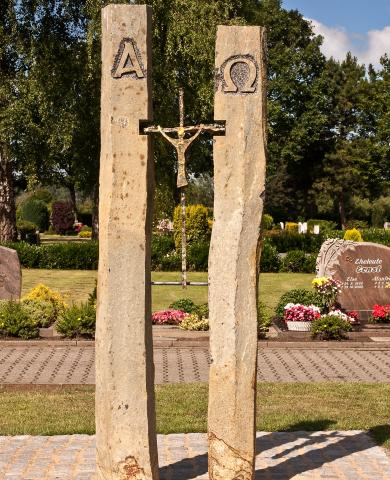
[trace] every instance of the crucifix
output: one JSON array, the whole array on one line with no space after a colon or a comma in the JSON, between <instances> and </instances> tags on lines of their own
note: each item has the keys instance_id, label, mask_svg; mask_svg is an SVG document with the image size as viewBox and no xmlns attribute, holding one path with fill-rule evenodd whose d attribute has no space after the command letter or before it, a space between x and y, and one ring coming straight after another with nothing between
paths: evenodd
<instances>
[{"instance_id":1,"label":"crucifix","mask_svg":"<svg viewBox=\"0 0 390 480\"><path fill-rule=\"evenodd\" d=\"M183 88L179 88L179 113L180 123L178 127L174 127L162 128L160 125L156 126L143 127L142 131L147 134L152 133L159 133L175 148L177 155L178 168L177 177L177 186L180 190L181 214L181 241L182 263L182 281L181 283L183 288L187 288L187 248L186 225L186 202L185 187L188 185L186 167L186 153L190 146L199 136L203 132L210 132L215 135L223 135L225 131L225 125L221 122L210 124L201 124L193 126L184 126L184 93ZM176 138L168 134L176 134Z\"/></svg>"}]
</instances>

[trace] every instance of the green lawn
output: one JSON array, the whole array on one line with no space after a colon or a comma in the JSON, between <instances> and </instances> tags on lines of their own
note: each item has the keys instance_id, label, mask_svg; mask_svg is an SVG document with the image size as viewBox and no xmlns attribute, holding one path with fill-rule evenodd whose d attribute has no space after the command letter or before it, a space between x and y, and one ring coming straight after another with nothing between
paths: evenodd
<instances>
[{"instance_id":1,"label":"green lawn","mask_svg":"<svg viewBox=\"0 0 390 480\"><path fill-rule=\"evenodd\" d=\"M39 283L43 283L48 286L58 290L66 296L68 303L85 301L93 288L97 277L97 271L73 270L23 269L23 294ZM310 288L310 284L313 274L289 273L265 273L260 275L260 299L273 309L281 295L286 291L293 288ZM184 296L192 298L197 303L207 303L207 287L187 287L186 292L179 286L153 286L153 311L165 308L176 299ZM154 272L151 277L156 281L180 281L180 272ZM197 272L190 272L188 276L190 281L207 281L207 273ZM223 281L223 274L220 279Z\"/></svg>"},{"instance_id":2,"label":"green lawn","mask_svg":"<svg viewBox=\"0 0 390 480\"><path fill-rule=\"evenodd\" d=\"M378 443L390 449L390 384L334 383L260 383L258 389L257 431L301 431L362 429L371 431ZM20 392L5 388L0 393L0 435L49 435L83 433L93 434L95 430L94 421L94 387L81 388L57 387L50 391L43 389L35 391ZM205 432L207 427L207 384L177 384L173 385L157 386L156 391L157 429L159 433Z\"/></svg>"}]
</instances>

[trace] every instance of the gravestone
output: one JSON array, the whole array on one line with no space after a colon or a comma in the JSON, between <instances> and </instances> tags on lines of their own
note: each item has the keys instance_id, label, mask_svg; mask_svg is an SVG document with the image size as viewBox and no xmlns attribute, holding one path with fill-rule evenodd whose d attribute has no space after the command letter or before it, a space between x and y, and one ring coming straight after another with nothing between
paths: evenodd
<instances>
[{"instance_id":1,"label":"gravestone","mask_svg":"<svg viewBox=\"0 0 390 480\"><path fill-rule=\"evenodd\" d=\"M21 292L21 268L17 252L15 250L0 246L0 300L19 300Z\"/></svg>"},{"instance_id":2,"label":"gravestone","mask_svg":"<svg viewBox=\"0 0 390 480\"><path fill-rule=\"evenodd\" d=\"M102 11L102 65L101 134L99 265L96 340L96 423L97 479L102 480L158 480L157 442L155 426L154 375L151 312L150 250L153 188L153 162L150 137L139 134L140 120L151 120L151 8L146 6L115 5L107 5Z\"/></svg>"},{"instance_id":3,"label":"gravestone","mask_svg":"<svg viewBox=\"0 0 390 480\"><path fill-rule=\"evenodd\" d=\"M250 480L254 478L255 434L256 364L257 358L257 301L259 246L259 231L263 209L266 154L265 29L253 26L219 26L217 31L216 60L215 120L226 121L226 136L216 137L214 145L214 219L209 258L209 304L211 364L210 368L208 424L209 456L209 480Z\"/></svg>"},{"instance_id":4,"label":"gravestone","mask_svg":"<svg viewBox=\"0 0 390 480\"><path fill-rule=\"evenodd\" d=\"M347 241L336 239L329 239L322 246L317 261L317 276L329 276L341 282L342 284L338 300L342 307L350 311L358 311L361 321L367 321L374 304L390 304L390 289L386 285L390 283L390 248L376 243Z\"/></svg>"}]
</instances>

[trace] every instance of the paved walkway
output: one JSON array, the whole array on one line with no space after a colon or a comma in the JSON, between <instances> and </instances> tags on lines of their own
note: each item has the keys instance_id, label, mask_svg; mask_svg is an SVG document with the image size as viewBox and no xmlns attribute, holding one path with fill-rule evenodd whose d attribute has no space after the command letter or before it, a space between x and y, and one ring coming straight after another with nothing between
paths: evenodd
<instances>
[{"instance_id":1,"label":"paved walkway","mask_svg":"<svg viewBox=\"0 0 390 480\"><path fill-rule=\"evenodd\" d=\"M260 348L258 358L258 380L272 382L315 382L332 381L375 382L390 382L390 350L375 346L371 348L345 348L341 347L323 348ZM54 346L46 345L24 346L6 345L0 345L0 384L94 384L94 344L87 346ZM210 357L208 347L170 347L168 348L155 348L156 383L207 382Z\"/></svg>"},{"instance_id":2,"label":"paved walkway","mask_svg":"<svg viewBox=\"0 0 390 480\"><path fill-rule=\"evenodd\" d=\"M258 432L257 437L257 448L258 454L256 460L256 480L292 479L385 480L390 480L390 458L383 449L375 445L369 436L361 431L320 431L318 432L278 432L274 433ZM37 436L0 437L0 478L6 480L95 480L95 464L94 437L85 435L47 437ZM207 480L207 446L205 434L175 434L173 435L158 435L160 474L160 480Z\"/></svg>"}]
</instances>

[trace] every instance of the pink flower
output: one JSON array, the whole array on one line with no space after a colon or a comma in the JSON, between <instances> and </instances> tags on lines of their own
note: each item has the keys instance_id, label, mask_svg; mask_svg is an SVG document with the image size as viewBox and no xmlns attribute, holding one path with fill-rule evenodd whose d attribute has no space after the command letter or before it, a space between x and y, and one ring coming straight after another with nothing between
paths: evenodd
<instances>
[{"instance_id":1,"label":"pink flower","mask_svg":"<svg viewBox=\"0 0 390 480\"><path fill-rule=\"evenodd\" d=\"M284 321L299 321L304 322L313 321L321 317L320 308L313 305L307 306L300 304L296 304L288 303L284 308Z\"/></svg>"},{"instance_id":2,"label":"pink flower","mask_svg":"<svg viewBox=\"0 0 390 480\"><path fill-rule=\"evenodd\" d=\"M181 310L167 309L168 310L157 311L152 314L152 323L158 325L176 325L180 324L183 319L187 317L187 313Z\"/></svg>"}]
</instances>

